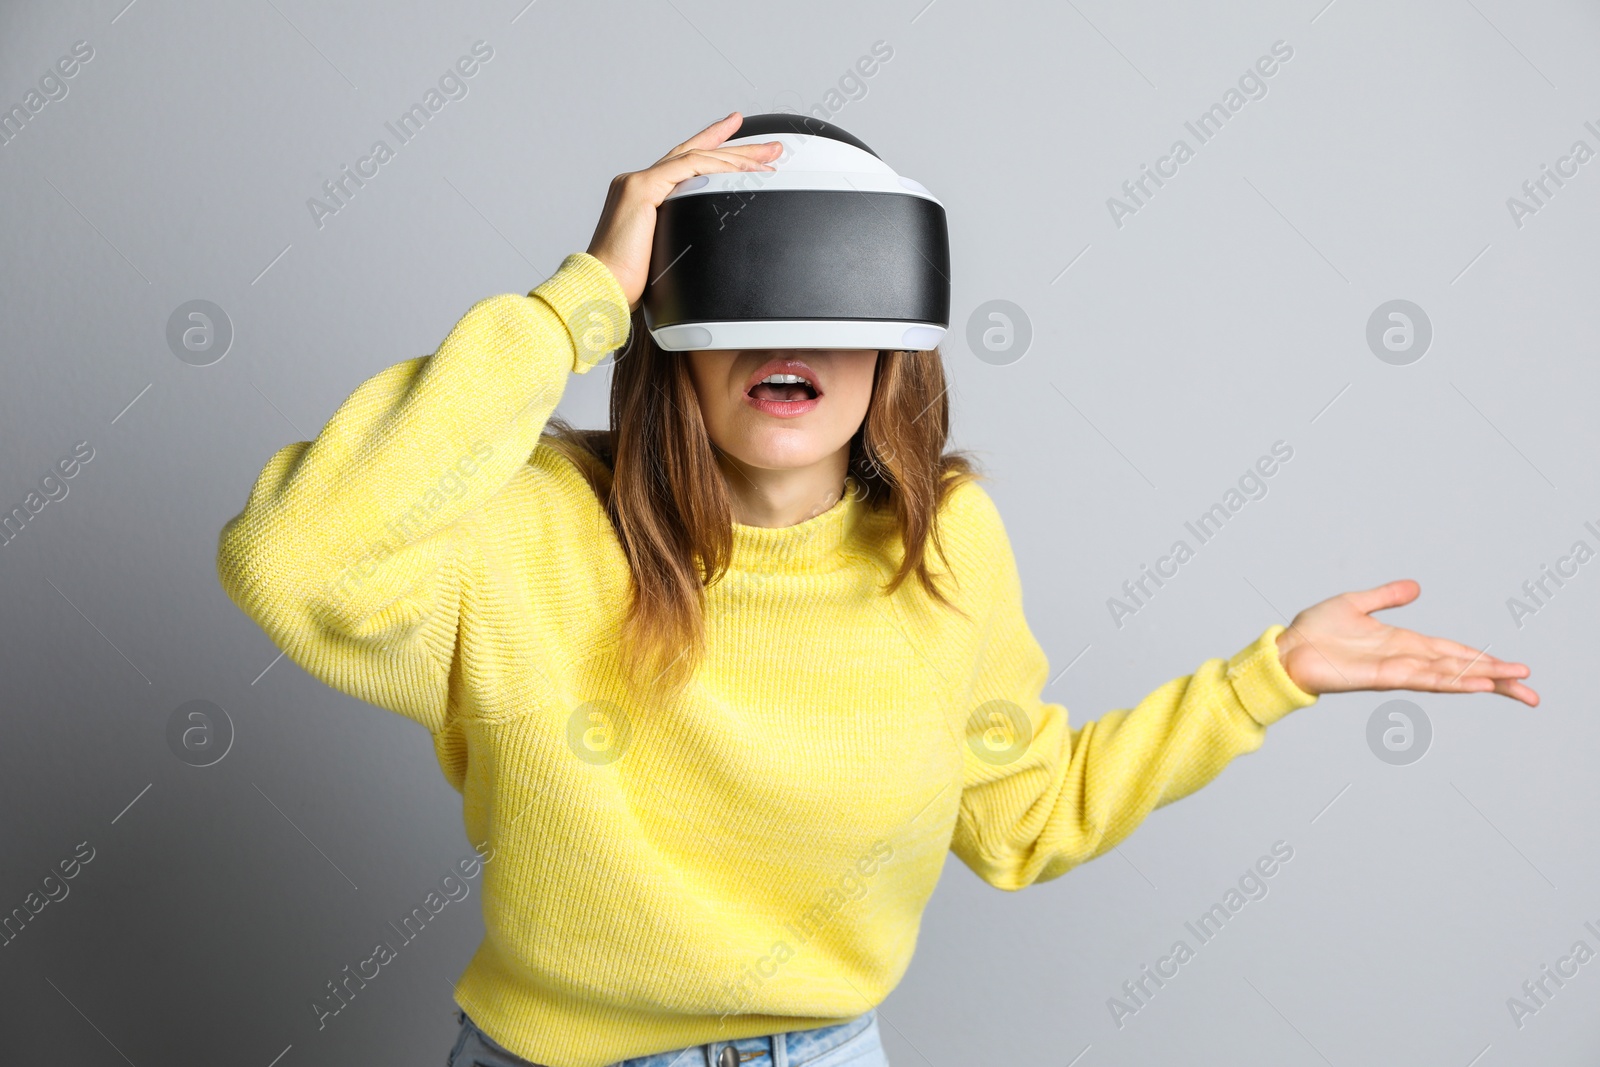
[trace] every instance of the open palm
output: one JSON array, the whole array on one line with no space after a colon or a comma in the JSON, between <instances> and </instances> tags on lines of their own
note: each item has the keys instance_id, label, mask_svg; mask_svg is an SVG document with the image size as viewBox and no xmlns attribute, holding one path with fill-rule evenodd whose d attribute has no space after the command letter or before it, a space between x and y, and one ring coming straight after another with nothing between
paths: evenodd
<instances>
[{"instance_id":1,"label":"open palm","mask_svg":"<svg viewBox=\"0 0 1600 1067\"><path fill-rule=\"evenodd\" d=\"M1531 672L1525 664L1503 661L1456 641L1424 635L1377 621L1369 613L1410 603L1421 593L1419 583L1405 578L1364 591L1344 593L1321 602L1299 613L1277 639L1281 661L1292 681L1307 693L1404 689L1433 692L1496 692L1537 707L1539 695L1519 680Z\"/></svg>"}]
</instances>

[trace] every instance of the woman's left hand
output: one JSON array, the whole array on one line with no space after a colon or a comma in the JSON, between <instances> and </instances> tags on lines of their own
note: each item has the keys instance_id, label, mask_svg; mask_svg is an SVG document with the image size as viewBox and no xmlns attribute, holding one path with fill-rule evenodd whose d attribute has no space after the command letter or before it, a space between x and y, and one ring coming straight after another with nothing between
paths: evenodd
<instances>
[{"instance_id":1,"label":"woman's left hand","mask_svg":"<svg viewBox=\"0 0 1600 1067\"><path fill-rule=\"evenodd\" d=\"M1314 695L1342 691L1406 689L1433 692L1496 692L1537 707L1539 695L1518 680L1531 673L1527 665L1503 661L1455 641L1424 635L1377 621L1369 613L1410 603L1421 593L1419 584L1404 578L1369 590L1340 594L1300 612L1277 638L1280 662L1299 689Z\"/></svg>"}]
</instances>

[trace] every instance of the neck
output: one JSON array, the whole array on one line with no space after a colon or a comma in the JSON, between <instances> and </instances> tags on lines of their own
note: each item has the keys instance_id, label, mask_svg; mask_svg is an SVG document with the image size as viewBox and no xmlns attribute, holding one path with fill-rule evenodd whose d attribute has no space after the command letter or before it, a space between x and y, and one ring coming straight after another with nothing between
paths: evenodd
<instances>
[{"instance_id":1,"label":"neck","mask_svg":"<svg viewBox=\"0 0 1600 1067\"><path fill-rule=\"evenodd\" d=\"M807 467L784 469L767 469L745 465L723 451L718 458L729 492L734 522L749 526L775 528L796 525L829 509L841 499L848 470L849 449L847 445L835 453Z\"/></svg>"}]
</instances>

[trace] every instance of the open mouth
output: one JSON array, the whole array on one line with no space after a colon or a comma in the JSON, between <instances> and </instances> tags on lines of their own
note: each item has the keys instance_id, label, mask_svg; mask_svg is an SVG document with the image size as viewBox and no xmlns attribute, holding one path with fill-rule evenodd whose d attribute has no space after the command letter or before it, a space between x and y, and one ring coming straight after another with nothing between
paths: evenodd
<instances>
[{"instance_id":1,"label":"open mouth","mask_svg":"<svg viewBox=\"0 0 1600 1067\"><path fill-rule=\"evenodd\" d=\"M816 399L819 395L813 383L803 375L790 373L774 373L766 376L749 389L747 395L756 400L788 403Z\"/></svg>"}]
</instances>

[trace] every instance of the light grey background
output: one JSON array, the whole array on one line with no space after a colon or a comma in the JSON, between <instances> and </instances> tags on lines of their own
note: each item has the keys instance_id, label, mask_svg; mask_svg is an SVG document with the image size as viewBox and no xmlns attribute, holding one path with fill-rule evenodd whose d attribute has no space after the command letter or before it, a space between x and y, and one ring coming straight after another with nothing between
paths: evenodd
<instances>
[{"instance_id":1,"label":"light grey background","mask_svg":"<svg viewBox=\"0 0 1600 1067\"><path fill-rule=\"evenodd\" d=\"M1019 895L991 890L951 857L908 976L880 1010L894 1064L1583 1064L1600 1060L1600 962L1591 961L1519 1029L1506 1002L1600 923L1594 687L1584 681L1600 611L1600 562L1590 562L1519 628L1505 602L1600 521L1595 424L1600 161L1591 161L1519 228L1505 202L1600 124L1600 11L1592 3L1485 0L1014 4L825 2L778 7L699 1L319 5L302 0L212 4L111 0L0 6L0 104L10 108L80 39L95 55L1 152L1 511L17 505L79 440L95 455L0 555L4 697L0 911L10 911L82 840L96 856L0 956L4 1062L282 1064L441 1063L456 1031L450 989L482 934L475 884L320 1032L308 1003L468 851L458 805L416 725L328 689L299 670L223 595L213 571L217 535L274 449L313 436L354 386L388 364L430 352L476 299L531 288L588 241L607 185L727 111L808 110L880 39L894 54L833 117L945 201L952 225L955 327L946 349L957 442L982 456L1024 574L1028 615L1075 724L1124 706L1332 593L1413 576L1424 594L1386 619L1528 662L1544 703L1534 710L1498 696L1417 696L1435 731L1423 760L1393 767L1367 746L1367 719L1391 694L1338 695L1290 716L1208 788L1155 814L1115 853ZM1117 628L1105 603L1280 438L1294 459L1135 616ZM480 38L495 54L428 126L320 229L305 204ZM1269 887L1119 1029L1106 1002L1159 957L1279 839L1295 850ZM1294 57L1120 229L1105 205L1239 77L1280 39ZM225 759L201 770L174 757L164 735L173 709L196 698L224 707L238 733ZM192 298L217 302L236 331L225 359L201 368L178 360L164 340L168 315ZM1390 299L1414 300L1432 320L1432 347L1406 367L1381 362L1365 343L1367 317ZM964 340L968 316L990 299L1012 300L1030 317L1032 347L1008 366L980 361ZM574 378L560 413L600 425L608 373Z\"/></svg>"}]
</instances>

